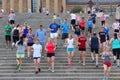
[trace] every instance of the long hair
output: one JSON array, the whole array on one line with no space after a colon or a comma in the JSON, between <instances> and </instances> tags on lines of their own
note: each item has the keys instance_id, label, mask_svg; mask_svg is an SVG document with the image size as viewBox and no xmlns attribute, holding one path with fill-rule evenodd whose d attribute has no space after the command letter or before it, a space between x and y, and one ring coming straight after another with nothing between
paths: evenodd
<instances>
[{"instance_id":1,"label":"long hair","mask_svg":"<svg viewBox=\"0 0 120 80\"><path fill-rule=\"evenodd\" d=\"M20 41L19 39L18 45L23 45L23 37L20 37Z\"/></svg>"}]
</instances>

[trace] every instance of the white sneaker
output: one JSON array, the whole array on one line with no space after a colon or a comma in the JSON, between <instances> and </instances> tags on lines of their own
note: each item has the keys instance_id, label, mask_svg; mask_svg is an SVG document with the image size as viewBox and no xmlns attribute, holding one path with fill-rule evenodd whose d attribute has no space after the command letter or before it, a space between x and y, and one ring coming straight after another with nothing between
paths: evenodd
<instances>
[{"instance_id":1,"label":"white sneaker","mask_svg":"<svg viewBox=\"0 0 120 80\"><path fill-rule=\"evenodd\" d=\"M52 73L54 73L54 69L52 69Z\"/></svg>"},{"instance_id":2,"label":"white sneaker","mask_svg":"<svg viewBox=\"0 0 120 80\"><path fill-rule=\"evenodd\" d=\"M83 63L83 66L85 66L85 63Z\"/></svg>"},{"instance_id":3,"label":"white sneaker","mask_svg":"<svg viewBox=\"0 0 120 80\"><path fill-rule=\"evenodd\" d=\"M49 66L48 71L51 71L51 68Z\"/></svg>"}]
</instances>

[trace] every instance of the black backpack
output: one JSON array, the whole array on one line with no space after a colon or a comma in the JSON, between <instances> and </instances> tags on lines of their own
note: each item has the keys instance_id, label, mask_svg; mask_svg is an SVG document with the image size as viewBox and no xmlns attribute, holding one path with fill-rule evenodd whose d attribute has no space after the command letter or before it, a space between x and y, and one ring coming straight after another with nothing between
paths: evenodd
<instances>
[{"instance_id":1,"label":"black backpack","mask_svg":"<svg viewBox=\"0 0 120 80\"><path fill-rule=\"evenodd\" d=\"M13 34L13 36L19 36L19 30L18 29L14 29Z\"/></svg>"}]
</instances>

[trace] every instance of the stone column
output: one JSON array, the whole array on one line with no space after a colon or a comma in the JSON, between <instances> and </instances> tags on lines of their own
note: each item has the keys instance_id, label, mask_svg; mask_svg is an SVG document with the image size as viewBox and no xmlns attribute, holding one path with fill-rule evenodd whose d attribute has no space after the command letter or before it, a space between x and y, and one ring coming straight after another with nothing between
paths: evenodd
<instances>
[{"instance_id":1,"label":"stone column","mask_svg":"<svg viewBox=\"0 0 120 80\"><path fill-rule=\"evenodd\" d=\"M7 8L6 9L7 5L7 0L2 0L2 8L5 12Z\"/></svg>"},{"instance_id":2,"label":"stone column","mask_svg":"<svg viewBox=\"0 0 120 80\"><path fill-rule=\"evenodd\" d=\"M59 0L54 0L54 13L58 13L58 3L59 5L58 1Z\"/></svg>"},{"instance_id":3,"label":"stone column","mask_svg":"<svg viewBox=\"0 0 120 80\"><path fill-rule=\"evenodd\" d=\"M39 4L41 4L41 0L37 0L37 11L39 14L39 10L41 5Z\"/></svg>"},{"instance_id":4,"label":"stone column","mask_svg":"<svg viewBox=\"0 0 120 80\"><path fill-rule=\"evenodd\" d=\"M10 10L13 10L14 12L14 2L15 4L14 0L10 0Z\"/></svg>"},{"instance_id":5,"label":"stone column","mask_svg":"<svg viewBox=\"0 0 120 80\"><path fill-rule=\"evenodd\" d=\"M66 0L62 0L63 12L64 13L66 13Z\"/></svg>"},{"instance_id":6,"label":"stone column","mask_svg":"<svg viewBox=\"0 0 120 80\"><path fill-rule=\"evenodd\" d=\"M31 5L32 7L31 2L32 4L31 0L27 0L27 4L28 12L33 10L30 9L32 8Z\"/></svg>"},{"instance_id":7,"label":"stone column","mask_svg":"<svg viewBox=\"0 0 120 80\"><path fill-rule=\"evenodd\" d=\"M50 0L46 0L46 8L49 12L50 10Z\"/></svg>"},{"instance_id":8,"label":"stone column","mask_svg":"<svg viewBox=\"0 0 120 80\"><path fill-rule=\"evenodd\" d=\"M19 13L22 13L23 11L23 0L19 0Z\"/></svg>"}]
</instances>

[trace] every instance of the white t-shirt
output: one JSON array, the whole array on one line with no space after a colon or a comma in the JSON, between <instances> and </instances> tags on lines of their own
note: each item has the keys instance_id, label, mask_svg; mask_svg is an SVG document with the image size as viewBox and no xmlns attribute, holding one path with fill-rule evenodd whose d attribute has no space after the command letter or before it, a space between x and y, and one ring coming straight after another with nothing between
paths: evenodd
<instances>
[{"instance_id":1,"label":"white t-shirt","mask_svg":"<svg viewBox=\"0 0 120 80\"><path fill-rule=\"evenodd\" d=\"M41 57L42 47L40 44L33 44L32 49L33 47L33 57Z\"/></svg>"},{"instance_id":2,"label":"white t-shirt","mask_svg":"<svg viewBox=\"0 0 120 80\"><path fill-rule=\"evenodd\" d=\"M120 27L119 28L120 24L118 23L113 23L113 28L115 29L119 29Z\"/></svg>"},{"instance_id":3,"label":"white t-shirt","mask_svg":"<svg viewBox=\"0 0 120 80\"><path fill-rule=\"evenodd\" d=\"M11 13L9 16L9 20L15 20L15 14Z\"/></svg>"},{"instance_id":4,"label":"white t-shirt","mask_svg":"<svg viewBox=\"0 0 120 80\"><path fill-rule=\"evenodd\" d=\"M68 43L67 48L74 48L74 44L72 43L74 43L74 39L67 39L67 45Z\"/></svg>"},{"instance_id":5,"label":"white t-shirt","mask_svg":"<svg viewBox=\"0 0 120 80\"><path fill-rule=\"evenodd\" d=\"M76 19L76 14L71 13L73 14L69 15L71 16L71 19Z\"/></svg>"}]
</instances>

